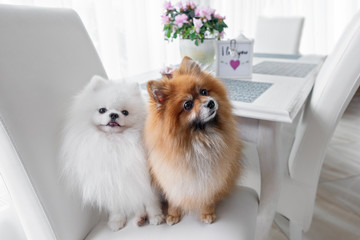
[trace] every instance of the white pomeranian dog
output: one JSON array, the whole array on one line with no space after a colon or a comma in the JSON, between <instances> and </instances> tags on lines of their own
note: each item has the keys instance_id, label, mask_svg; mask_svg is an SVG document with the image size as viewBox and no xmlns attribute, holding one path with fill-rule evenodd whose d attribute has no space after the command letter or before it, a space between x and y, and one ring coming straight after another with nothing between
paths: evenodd
<instances>
[{"instance_id":1,"label":"white pomeranian dog","mask_svg":"<svg viewBox=\"0 0 360 240\"><path fill-rule=\"evenodd\" d=\"M148 217L150 224L161 224L164 218L161 210L159 197L151 184L150 176L146 162L142 138L146 112L145 106L137 83L119 82L104 79L98 76L94 76L86 87L76 96L69 115L64 134L64 138L61 152L63 167L63 176L71 186L77 188L81 195L84 203L95 206L109 213L108 225L111 230L116 231L124 227L128 219L134 217L135 224L142 226Z\"/></svg>"}]
</instances>

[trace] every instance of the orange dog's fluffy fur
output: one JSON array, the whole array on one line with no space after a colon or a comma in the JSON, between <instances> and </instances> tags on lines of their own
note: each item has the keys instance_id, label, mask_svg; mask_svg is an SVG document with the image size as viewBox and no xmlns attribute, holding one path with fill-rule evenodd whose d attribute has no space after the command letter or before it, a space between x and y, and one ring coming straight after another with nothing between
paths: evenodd
<instances>
[{"instance_id":1,"label":"orange dog's fluffy fur","mask_svg":"<svg viewBox=\"0 0 360 240\"><path fill-rule=\"evenodd\" d=\"M215 204L231 191L241 170L240 162L241 150L241 143L238 137L236 123L232 111L232 107L228 99L224 85L220 81L209 74L202 71L200 67L192 59L185 57L171 80L165 78L161 81L149 81L147 87L150 97L149 115L146 122L145 131L145 140L148 151L150 171L154 182L159 186L169 204L166 220L169 225L179 223L184 212L193 211L199 212L202 222L211 223L215 220Z\"/></svg>"}]
</instances>

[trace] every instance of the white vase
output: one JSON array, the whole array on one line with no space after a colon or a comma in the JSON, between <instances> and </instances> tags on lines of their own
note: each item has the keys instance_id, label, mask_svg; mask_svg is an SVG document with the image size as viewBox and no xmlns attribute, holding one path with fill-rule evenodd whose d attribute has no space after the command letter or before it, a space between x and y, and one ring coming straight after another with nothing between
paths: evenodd
<instances>
[{"instance_id":1,"label":"white vase","mask_svg":"<svg viewBox=\"0 0 360 240\"><path fill-rule=\"evenodd\" d=\"M194 41L192 41L189 39L180 39L180 53L181 57L187 56L198 62L203 65L209 65L213 63L215 54L216 40L214 39L205 39L203 43L202 44L199 40L199 44L200 45L196 46Z\"/></svg>"}]
</instances>

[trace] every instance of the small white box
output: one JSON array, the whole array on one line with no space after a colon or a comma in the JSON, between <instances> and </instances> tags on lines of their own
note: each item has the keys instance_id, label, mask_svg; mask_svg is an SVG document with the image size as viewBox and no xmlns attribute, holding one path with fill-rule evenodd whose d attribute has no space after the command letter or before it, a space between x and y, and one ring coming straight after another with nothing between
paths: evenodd
<instances>
[{"instance_id":1,"label":"small white box","mask_svg":"<svg viewBox=\"0 0 360 240\"><path fill-rule=\"evenodd\" d=\"M216 60L215 64L216 68L216 77L228 78L247 79L252 78L252 70L253 50L254 40L245 38L235 39L224 41L218 41L216 48Z\"/></svg>"}]
</instances>

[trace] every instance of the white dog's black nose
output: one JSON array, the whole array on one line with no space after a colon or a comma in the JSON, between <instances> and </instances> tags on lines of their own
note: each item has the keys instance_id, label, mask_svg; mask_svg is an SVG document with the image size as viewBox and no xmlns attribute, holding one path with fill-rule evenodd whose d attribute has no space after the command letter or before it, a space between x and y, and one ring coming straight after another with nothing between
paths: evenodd
<instances>
[{"instance_id":1,"label":"white dog's black nose","mask_svg":"<svg viewBox=\"0 0 360 240\"><path fill-rule=\"evenodd\" d=\"M115 113L112 113L109 115L112 120L114 120L118 118L119 116L119 115Z\"/></svg>"},{"instance_id":2,"label":"white dog's black nose","mask_svg":"<svg viewBox=\"0 0 360 240\"><path fill-rule=\"evenodd\" d=\"M213 109L215 106L215 102L212 100L210 100L207 105L207 106L209 109Z\"/></svg>"}]
</instances>

